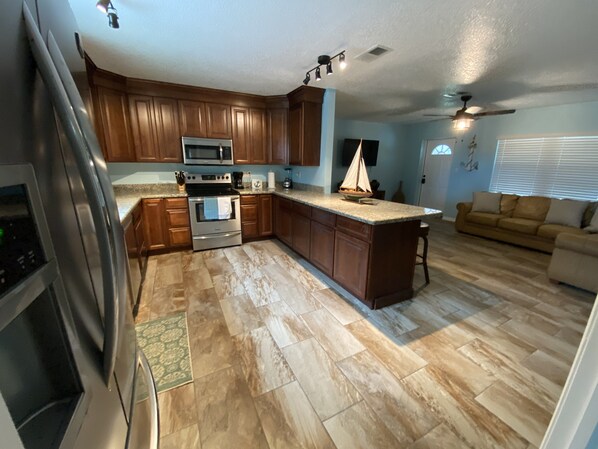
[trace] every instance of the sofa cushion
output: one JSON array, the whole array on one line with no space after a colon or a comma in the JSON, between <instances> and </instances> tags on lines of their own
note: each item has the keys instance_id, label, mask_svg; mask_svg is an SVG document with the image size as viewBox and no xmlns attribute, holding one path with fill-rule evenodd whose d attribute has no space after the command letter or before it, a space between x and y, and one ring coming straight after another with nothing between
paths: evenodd
<instances>
[{"instance_id":1,"label":"sofa cushion","mask_svg":"<svg viewBox=\"0 0 598 449\"><path fill-rule=\"evenodd\" d=\"M472 211L476 212L480 212L499 213L500 209L501 193L485 192L473 192L473 200Z\"/></svg>"},{"instance_id":2,"label":"sofa cushion","mask_svg":"<svg viewBox=\"0 0 598 449\"><path fill-rule=\"evenodd\" d=\"M517 203L512 215L513 218L519 218L533 220L543 222L550 207L551 199L547 197L533 196L521 196L517 201Z\"/></svg>"},{"instance_id":3,"label":"sofa cushion","mask_svg":"<svg viewBox=\"0 0 598 449\"><path fill-rule=\"evenodd\" d=\"M588 205L588 201L581 201L565 199L558 199L552 198L549 210L544 221L548 224L557 224L579 228L581 224L583 215Z\"/></svg>"},{"instance_id":4,"label":"sofa cushion","mask_svg":"<svg viewBox=\"0 0 598 449\"><path fill-rule=\"evenodd\" d=\"M556 239L557 235L563 232L567 232L572 234L585 235L587 234L584 231L576 227L568 226L557 224L543 224L538 228L537 235L541 237L552 239Z\"/></svg>"},{"instance_id":5,"label":"sofa cushion","mask_svg":"<svg viewBox=\"0 0 598 449\"><path fill-rule=\"evenodd\" d=\"M590 222L589 226L585 227L584 230L588 232L597 233L598 233L598 210L597 208Z\"/></svg>"},{"instance_id":6,"label":"sofa cushion","mask_svg":"<svg viewBox=\"0 0 598 449\"><path fill-rule=\"evenodd\" d=\"M598 209L598 202L590 202L584 212L581 227L584 228L591 225L590 224L595 213Z\"/></svg>"},{"instance_id":7,"label":"sofa cushion","mask_svg":"<svg viewBox=\"0 0 598 449\"><path fill-rule=\"evenodd\" d=\"M504 215L508 217L511 217L514 210L516 206L519 196L514 194L502 194L501 198L500 209L500 214Z\"/></svg>"},{"instance_id":8,"label":"sofa cushion","mask_svg":"<svg viewBox=\"0 0 598 449\"><path fill-rule=\"evenodd\" d=\"M598 234L593 234L579 235L567 233L562 233L558 235L554 245L558 248L566 249L580 253L598 257Z\"/></svg>"},{"instance_id":9,"label":"sofa cushion","mask_svg":"<svg viewBox=\"0 0 598 449\"><path fill-rule=\"evenodd\" d=\"M466 217L466 221L478 224L487 226L496 227L499 220L503 218L508 218L504 215L484 212L470 212Z\"/></svg>"},{"instance_id":10,"label":"sofa cushion","mask_svg":"<svg viewBox=\"0 0 598 449\"><path fill-rule=\"evenodd\" d=\"M535 235L540 225L542 225L542 222L537 220L532 220L524 218L503 218L498 221L498 227L504 229L531 235Z\"/></svg>"}]
</instances>

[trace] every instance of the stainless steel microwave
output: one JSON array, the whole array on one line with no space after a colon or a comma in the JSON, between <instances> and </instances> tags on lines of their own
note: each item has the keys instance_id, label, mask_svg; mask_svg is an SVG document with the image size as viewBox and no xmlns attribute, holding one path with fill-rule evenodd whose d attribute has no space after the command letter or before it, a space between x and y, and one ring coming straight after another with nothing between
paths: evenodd
<instances>
[{"instance_id":1,"label":"stainless steel microwave","mask_svg":"<svg viewBox=\"0 0 598 449\"><path fill-rule=\"evenodd\" d=\"M187 137L182 137L182 142L183 160L185 165L233 165L233 153L232 140L227 140Z\"/></svg>"}]
</instances>

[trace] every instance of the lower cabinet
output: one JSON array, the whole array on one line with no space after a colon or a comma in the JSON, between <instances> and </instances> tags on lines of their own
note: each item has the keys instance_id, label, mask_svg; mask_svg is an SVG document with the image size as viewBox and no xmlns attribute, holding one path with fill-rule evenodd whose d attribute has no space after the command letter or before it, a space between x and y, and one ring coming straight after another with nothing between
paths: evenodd
<instances>
[{"instance_id":1,"label":"lower cabinet","mask_svg":"<svg viewBox=\"0 0 598 449\"><path fill-rule=\"evenodd\" d=\"M292 230L293 210L292 209L293 201L277 197L277 206L274 213L275 217L275 236L288 245L292 247Z\"/></svg>"},{"instance_id":2,"label":"lower cabinet","mask_svg":"<svg viewBox=\"0 0 598 449\"><path fill-rule=\"evenodd\" d=\"M273 200L271 194L261 194L259 195L242 195L240 200L242 236L244 240L269 236L273 234L273 211L272 204Z\"/></svg>"},{"instance_id":3,"label":"lower cabinet","mask_svg":"<svg viewBox=\"0 0 598 449\"><path fill-rule=\"evenodd\" d=\"M298 253L308 259L310 258L311 223L311 220L309 216L305 215L300 211L294 210L292 215L292 248ZM294 209L298 206L298 203L294 203ZM309 208L309 206L299 205L300 206Z\"/></svg>"},{"instance_id":4,"label":"lower cabinet","mask_svg":"<svg viewBox=\"0 0 598 449\"><path fill-rule=\"evenodd\" d=\"M147 249L151 251L164 250L172 248L186 247L191 245L191 234L187 198L159 198L155 199L143 199L143 215L145 234L145 238L147 242Z\"/></svg>"},{"instance_id":5,"label":"lower cabinet","mask_svg":"<svg viewBox=\"0 0 598 449\"><path fill-rule=\"evenodd\" d=\"M370 244L337 230L335 235L333 279L340 283L349 291L359 297L365 297L366 293L369 258Z\"/></svg>"},{"instance_id":6,"label":"lower cabinet","mask_svg":"<svg viewBox=\"0 0 598 449\"><path fill-rule=\"evenodd\" d=\"M310 252L310 261L317 267L330 277L333 275L334 261L335 233L335 229L312 220L311 225Z\"/></svg>"}]
</instances>

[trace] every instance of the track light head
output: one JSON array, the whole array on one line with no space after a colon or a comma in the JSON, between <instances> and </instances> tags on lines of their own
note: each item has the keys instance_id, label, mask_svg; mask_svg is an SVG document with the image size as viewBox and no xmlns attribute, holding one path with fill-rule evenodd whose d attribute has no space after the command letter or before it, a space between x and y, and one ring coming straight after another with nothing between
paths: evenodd
<instances>
[{"instance_id":1,"label":"track light head","mask_svg":"<svg viewBox=\"0 0 598 449\"><path fill-rule=\"evenodd\" d=\"M303 81L304 85L308 85L308 84L310 81L310 76L309 72L305 74L307 75L306 76L304 80Z\"/></svg>"},{"instance_id":2,"label":"track light head","mask_svg":"<svg viewBox=\"0 0 598 449\"><path fill-rule=\"evenodd\" d=\"M326 67L326 71L327 75L331 75L333 74L332 63L333 62L328 62L327 66Z\"/></svg>"},{"instance_id":3,"label":"track light head","mask_svg":"<svg viewBox=\"0 0 598 449\"><path fill-rule=\"evenodd\" d=\"M108 23L110 28L118 29L120 27L118 18L117 11L112 5L110 2L107 12L109 23Z\"/></svg>"},{"instance_id":4,"label":"track light head","mask_svg":"<svg viewBox=\"0 0 598 449\"><path fill-rule=\"evenodd\" d=\"M339 56L339 65L341 69L342 70L344 70L346 68L347 64L345 60L345 54L343 53L342 52Z\"/></svg>"},{"instance_id":5,"label":"track light head","mask_svg":"<svg viewBox=\"0 0 598 449\"><path fill-rule=\"evenodd\" d=\"M315 77L316 81L320 81L321 79L320 67L317 67L315 71Z\"/></svg>"},{"instance_id":6,"label":"track light head","mask_svg":"<svg viewBox=\"0 0 598 449\"><path fill-rule=\"evenodd\" d=\"M96 8L101 12L105 14L107 13L108 7L110 3L110 0L98 0L96 4Z\"/></svg>"}]
</instances>

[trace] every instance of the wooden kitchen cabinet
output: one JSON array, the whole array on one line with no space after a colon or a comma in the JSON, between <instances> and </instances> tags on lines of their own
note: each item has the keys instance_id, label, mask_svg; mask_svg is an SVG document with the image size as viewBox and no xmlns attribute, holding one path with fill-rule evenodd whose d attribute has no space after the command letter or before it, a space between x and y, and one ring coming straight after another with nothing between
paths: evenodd
<instances>
[{"instance_id":1,"label":"wooden kitchen cabinet","mask_svg":"<svg viewBox=\"0 0 598 449\"><path fill-rule=\"evenodd\" d=\"M266 164L268 161L267 144L267 126L265 110L252 108L233 107L231 110L232 118L232 127L233 151L235 164Z\"/></svg>"},{"instance_id":2,"label":"wooden kitchen cabinet","mask_svg":"<svg viewBox=\"0 0 598 449\"><path fill-rule=\"evenodd\" d=\"M179 120L179 114L176 100L169 98L155 97L153 100L153 105L155 122L156 142L160 162L175 162L182 163L182 157L181 138Z\"/></svg>"},{"instance_id":3,"label":"wooden kitchen cabinet","mask_svg":"<svg viewBox=\"0 0 598 449\"><path fill-rule=\"evenodd\" d=\"M135 160L141 162L157 162L160 160L158 152L158 147L156 143L156 135L154 111L154 102L152 96L138 95L129 95L129 109L131 124L131 129L135 151Z\"/></svg>"},{"instance_id":4,"label":"wooden kitchen cabinet","mask_svg":"<svg viewBox=\"0 0 598 449\"><path fill-rule=\"evenodd\" d=\"M97 100L99 112L99 121L96 125L99 130L102 134L101 140L104 144L104 154L108 162L129 162L135 160L135 153L129 118L129 107L127 98L127 94L121 91L102 86L97 86Z\"/></svg>"},{"instance_id":5,"label":"wooden kitchen cabinet","mask_svg":"<svg viewBox=\"0 0 598 449\"><path fill-rule=\"evenodd\" d=\"M259 195L242 195L240 200L242 236L244 240L265 237L273 234L273 220L272 195L268 194L261 194Z\"/></svg>"},{"instance_id":6,"label":"wooden kitchen cabinet","mask_svg":"<svg viewBox=\"0 0 598 449\"><path fill-rule=\"evenodd\" d=\"M206 103L207 125L207 138L226 139L231 139L232 135L231 124L231 109L230 105L213 103Z\"/></svg>"},{"instance_id":7,"label":"wooden kitchen cabinet","mask_svg":"<svg viewBox=\"0 0 598 449\"><path fill-rule=\"evenodd\" d=\"M294 250L308 259L310 258L311 225L311 207L297 202L293 202L292 227L292 247Z\"/></svg>"},{"instance_id":8,"label":"wooden kitchen cabinet","mask_svg":"<svg viewBox=\"0 0 598 449\"><path fill-rule=\"evenodd\" d=\"M190 246L192 242L188 204L187 198L164 198L165 218L165 228L167 231L167 244L169 248Z\"/></svg>"},{"instance_id":9,"label":"wooden kitchen cabinet","mask_svg":"<svg viewBox=\"0 0 598 449\"><path fill-rule=\"evenodd\" d=\"M269 108L267 112L268 130L268 160L270 164L274 164L283 165L288 163L288 128L289 112L288 108Z\"/></svg>"},{"instance_id":10,"label":"wooden kitchen cabinet","mask_svg":"<svg viewBox=\"0 0 598 449\"><path fill-rule=\"evenodd\" d=\"M337 229L335 236L333 278L349 291L359 297L365 297L366 293L367 279L369 260L370 243L360 240Z\"/></svg>"},{"instance_id":11,"label":"wooden kitchen cabinet","mask_svg":"<svg viewBox=\"0 0 598 449\"><path fill-rule=\"evenodd\" d=\"M142 199L145 236L147 244L148 251L162 250L167 248L167 235L165 227L165 219L164 221L165 212L163 199L158 198L156 199Z\"/></svg>"},{"instance_id":12,"label":"wooden kitchen cabinet","mask_svg":"<svg viewBox=\"0 0 598 449\"><path fill-rule=\"evenodd\" d=\"M274 213L275 219L275 233L278 238L289 246L292 246L292 235L293 227L292 229L293 217L293 201L286 199L277 197L277 206Z\"/></svg>"},{"instance_id":13,"label":"wooden kitchen cabinet","mask_svg":"<svg viewBox=\"0 0 598 449\"><path fill-rule=\"evenodd\" d=\"M324 90L322 89L306 86L302 86L288 94L289 104L289 164L293 165L308 166L318 166L320 163L320 148L322 113L322 107Z\"/></svg>"},{"instance_id":14,"label":"wooden kitchen cabinet","mask_svg":"<svg viewBox=\"0 0 598 449\"><path fill-rule=\"evenodd\" d=\"M180 135L183 137L207 137L207 123L205 103L196 101L184 100L178 100Z\"/></svg>"},{"instance_id":15,"label":"wooden kitchen cabinet","mask_svg":"<svg viewBox=\"0 0 598 449\"><path fill-rule=\"evenodd\" d=\"M334 221L335 215L330 213L325 212L324 213L333 218L326 217L327 225L315 220L315 214L323 212L315 208L312 211L310 246L310 261L327 275L332 277L334 265L334 252L335 236Z\"/></svg>"}]
</instances>

